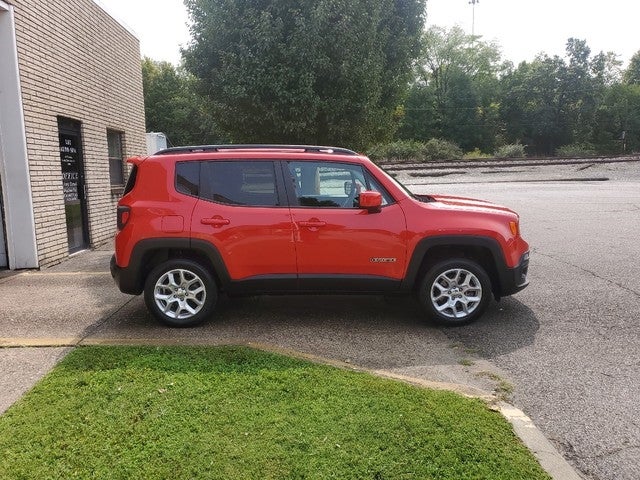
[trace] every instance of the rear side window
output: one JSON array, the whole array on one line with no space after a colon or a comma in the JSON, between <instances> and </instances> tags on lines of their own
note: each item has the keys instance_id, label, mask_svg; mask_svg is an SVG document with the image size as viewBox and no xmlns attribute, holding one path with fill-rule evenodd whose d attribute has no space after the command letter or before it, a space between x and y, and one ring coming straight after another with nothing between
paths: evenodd
<instances>
[{"instance_id":1,"label":"rear side window","mask_svg":"<svg viewBox=\"0 0 640 480\"><path fill-rule=\"evenodd\" d=\"M176 190L181 193L194 196L198 196L200 190L199 186L200 180L200 162L181 162L176 164Z\"/></svg>"},{"instance_id":2,"label":"rear side window","mask_svg":"<svg viewBox=\"0 0 640 480\"><path fill-rule=\"evenodd\" d=\"M123 192L123 196L130 192L133 188L134 188L137 176L138 169L137 165L133 165L126 184Z\"/></svg>"},{"instance_id":3,"label":"rear side window","mask_svg":"<svg viewBox=\"0 0 640 480\"><path fill-rule=\"evenodd\" d=\"M211 161L202 163L202 177L200 197L212 201L232 205L259 206L279 206L276 184L275 169L273 162L265 161Z\"/></svg>"}]
</instances>

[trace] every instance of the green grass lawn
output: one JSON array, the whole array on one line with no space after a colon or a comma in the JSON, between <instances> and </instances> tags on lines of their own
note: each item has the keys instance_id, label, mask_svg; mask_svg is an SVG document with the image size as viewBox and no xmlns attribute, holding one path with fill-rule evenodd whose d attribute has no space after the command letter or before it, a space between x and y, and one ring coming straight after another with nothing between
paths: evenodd
<instances>
[{"instance_id":1,"label":"green grass lawn","mask_svg":"<svg viewBox=\"0 0 640 480\"><path fill-rule=\"evenodd\" d=\"M480 401L467 399L449 392L431 391L368 375L240 347L209 348L101 347L80 347L71 353L21 400L0 417L0 478L5 479L112 479L326 479L549 479L531 454L518 440L507 421Z\"/></svg>"}]
</instances>

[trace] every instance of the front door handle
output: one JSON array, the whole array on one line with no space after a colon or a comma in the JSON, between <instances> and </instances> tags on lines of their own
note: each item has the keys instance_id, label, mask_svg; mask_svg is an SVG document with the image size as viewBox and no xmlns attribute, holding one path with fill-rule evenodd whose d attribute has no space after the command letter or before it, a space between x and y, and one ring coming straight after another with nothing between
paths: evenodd
<instances>
[{"instance_id":1,"label":"front door handle","mask_svg":"<svg viewBox=\"0 0 640 480\"><path fill-rule=\"evenodd\" d=\"M307 221L301 221L297 222L299 226L304 227L315 228L322 227L326 225L326 222L317 220L311 220Z\"/></svg>"},{"instance_id":2,"label":"front door handle","mask_svg":"<svg viewBox=\"0 0 640 480\"><path fill-rule=\"evenodd\" d=\"M210 225L214 227L220 227L231 224L229 219L226 219L219 216L215 217L209 218L202 218L200 222L205 225Z\"/></svg>"}]
</instances>

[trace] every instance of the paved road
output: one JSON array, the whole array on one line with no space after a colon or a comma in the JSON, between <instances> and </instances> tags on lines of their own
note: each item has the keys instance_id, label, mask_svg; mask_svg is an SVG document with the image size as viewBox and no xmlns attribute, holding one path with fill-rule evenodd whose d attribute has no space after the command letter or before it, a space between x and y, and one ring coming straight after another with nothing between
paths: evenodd
<instances>
[{"instance_id":1,"label":"paved road","mask_svg":"<svg viewBox=\"0 0 640 480\"><path fill-rule=\"evenodd\" d=\"M640 163L619 164L463 170L434 172L437 176L411 176L412 171L399 173L416 192L460 194L493 200L511 206L521 213L523 233L532 245L531 286L514 297L492 304L484 317L475 325L445 330L424 323L419 307L410 300L387 301L368 297L265 297L221 302L215 321L194 329L166 329L152 322L140 297L128 297L117 292L107 273L110 249L77 256L50 270L0 279L0 328L3 337L33 338L36 344L47 344L47 337L68 338L71 345L80 339L134 341L151 338L196 343L259 342L302 351L360 365L433 380L458 382L486 390L501 384L487 376L487 371L514 384L513 401L524 409L575 465L591 478L602 480L637 480L640 476L640 427L636 417L640 395L640 358L639 347L640 273ZM41 349L0 349L0 412L14 400L44 371L67 351L63 348Z\"/></svg>"},{"instance_id":2,"label":"paved road","mask_svg":"<svg viewBox=\"0 0 640 480\"><path fill-rule=\"evenodd\" d=\"M521 214L523 233L532 246L529 288L503 303L502 310L494 309L478 324L445 332L447 336L507 371L516 385L514 402L524 409L547 436L556 442L565 456L591 478L613 480L636 480L640 478L640 426L638 402L640 395L640 166L640 162L623 165L539 169L535 168L514 172L470 172L438 178L438 182L457 182L453 184L415 185L411 188L417 192L448 193L480 197L511 206ZM516 178L532 182L507 182ZM413 177L424 183L429 178ZM573 177L573 182L557 181Z\"/></svg>"}]
</instances>

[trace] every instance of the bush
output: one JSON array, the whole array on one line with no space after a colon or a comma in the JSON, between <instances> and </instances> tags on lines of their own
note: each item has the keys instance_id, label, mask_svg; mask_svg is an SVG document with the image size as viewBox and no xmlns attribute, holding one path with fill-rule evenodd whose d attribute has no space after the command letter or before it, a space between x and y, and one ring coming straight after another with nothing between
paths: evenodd
<instances>
[{"instance_id":1,"label":"bush","mask_svg":"<svg viewBox=\"0 0 640 480\"><path fill-rule=\"evenodd\" d=\"M442 139L437 139L433 138L426 143L423 150L424 160L434 161L443 160L457 160L463 158L463 152L456 144Z\"/></svg>"},{"instance_id":2,"label":"bush","mask_svg":"<svg viewBox=\"0 0 640 480\"><path fill-rule=\"evenodd\" d=\"M567 157L578 157L591 156L596 155L596 151L594 146L589 143L574 143L565 145L558 148L555 152L556 156Z\"/></svg>"},{"instance_id":3,"label":"bush","mask_svg":"<svg viewBox=\"0 0 640 480\"><path fill-rule=\"evenodd\" d=\"M409 140L400 140L391 143L378 145L369 150L368 155L372 160L377 161L382 160L406 162L415 161L421 161L424 144L420 142Z\"/></svg>"},{"instance_id":4,"label":"bush","mask_svg":"<svg viewBox=\"0 0 640 480\"><path fill-rule=\"evenodd\" d=\"M471 151L464 154L463 158L466 160L480 159L493 158L493 156L489 154L483 153L480 149L476 147L475 149Z\"/></svg>"},{"instance_id":5,"label":"bush","mask_svg":"<svg viewBox=\"0 0 640 480\"><path fill-rule=\"evenodd\" d=\"M443 139L431 139L426 143L410 140L401 140L386 144L378 145L374 147L367 152L369 157L375 161L414 162L419 162L461 159L463 155L462 150L456 145Z\"/></svg>"},{"instance_id":6,"label":"bush","mask_svg":"<svg viewBox=\"0 0 640 480\"><path fill-rule=\"evenodd\" d=\"M515 144L508 144L501 147L496 150L495 155L496 158L522 158L526 157L525 146L519 143Z\"/></svg>"}]
</instances>

